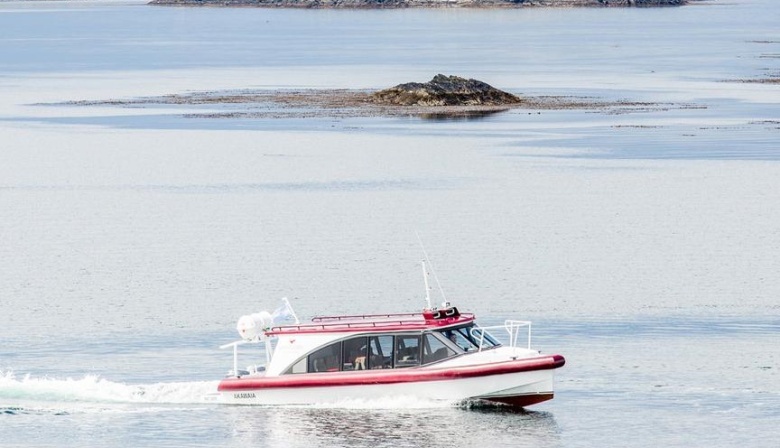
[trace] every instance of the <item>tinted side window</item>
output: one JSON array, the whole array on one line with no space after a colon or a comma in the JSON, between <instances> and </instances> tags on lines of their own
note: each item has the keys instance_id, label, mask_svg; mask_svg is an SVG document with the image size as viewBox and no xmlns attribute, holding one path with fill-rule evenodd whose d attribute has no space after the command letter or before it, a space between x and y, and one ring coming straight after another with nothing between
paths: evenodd
<instances>
[{"instance_id":1,"label":"tinted side window","mask_svg":"<svg viewBox=\"0 0 780 448\"><path fill-rule=\"evenodd\" d=\"M396 336L395 366L396 368L416 366L420 365L420 335L404 335L402 336Z\"/></svg>"},{"instance_id":2,"label":"tinted side window","mask_svg":"<svg viewBox=\"0 0 780 448\"><path fill-rule=\"evenodd\" d=\"M425 337L423 347L423 365L445 359L456 354L454 350L445 345L446 344L431 334L426 334Z\"/></svg>"},{"instance_id":3,"label":"tinted side window","mask_svg":"<svg viewBox=\"0 0 780 448\"><path fill-rule=\"evenodd\" d=\"M357 337L355 338L348 339L343 342L343 370L363 370L367 369L368 360L367 355L368 337Z\"/></svg>"},{"instance_id":4,"label":"tinted side window","mask_svg":"<svg viewBox=\"0 0 780 448\"><path fill-rule=\"evenodd\" d=\"M370 337L368 367L370 369L386 369L393 368L393 355L394 337L391 335L385 335L379 336Z\"/></svg>"},{"instance_id":5,"label":"tinted side window","mask_svg":"<svg viewBox=\"0 0 780 448\"><path fill-rule=\"evenodd\" d=\"M310 354L308 358L308 372L326 372L339 371L341 363L342 345L341 341L336 343L331 344Z\"/></svg>"}]
</instances>

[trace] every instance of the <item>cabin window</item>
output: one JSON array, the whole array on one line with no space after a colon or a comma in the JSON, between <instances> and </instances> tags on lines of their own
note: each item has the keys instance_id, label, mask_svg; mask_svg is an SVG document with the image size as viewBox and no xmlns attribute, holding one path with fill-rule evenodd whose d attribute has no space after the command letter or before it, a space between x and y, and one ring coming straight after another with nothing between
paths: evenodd
<instances>
[{"instance_id":1,"label":"cabin window","mask_svg":"<svg viewBox=\"0 0 780 448\"><path fill-rule=\"evenodd\" d=\"M420 335L402 335L400 336L396 336L395 365L396 368L417 366L420 365Z\"/></svg>"},{"instance_id":2,"label":"cabin window","mask_svg":"<svg viewBox=\"0 0 780 448\"><path fill-rule=\"evenodd\" d=\"M423 364L427 364L442 360L452 356L456 355L456 352L433 334L428 333L424 335L423 354Z\"/></svg>"},{"instance_id":3,"label":"cabin window","mask_svg":"<svg viewBox=\"0 0 780 448\"><path fill-rule=\"evenodd\" d=\"M393 347L394 337L391 335L383 335L381 336L374 336L369 338L369 348L370 352L368 362L368 369L386 369L393 368Z\"/></svg>"},{"instance_id":4,"label":"cabin window","mask_svg":"<svg viewBox=\"0 0 780 448\"><path fill-rule=\"evenodd\" d=\"M477 327L463 327L456 329L452 329L423 334L359 336L330 344L311 353L291 366L284 374L349 371L372 369L387 369L411 367L433 363L459 354L453 343L460 347L465 351L476 351L480 333L476 333L476 338L468 331L473 328L472 332L482 331ZM483 347L491 347L497 344L486 333Z\"/></svg>"},{"instance_id":5,"label":"cabin window","mask_svg":"<svg viewBox=\"0 0 780 448\"><path fill-rule=\"evenodd\" d=\"M357 337L355 338L348 339L343 342L343 370L366 370L368 366L367 347L368 349L368 337Z\"/></svg>"},{"instance_id":6,"label":"cabin window","mask_svg":"<svg viewBox=\"0 0 780 448\"><path fill-rule=\"evenodd\" d=\"M320 349L312 353L308 356L308 372L328 372L339 371L342 363L342 342L336 342Z\"/></svg>"},{"instance_id":7,"label":"cabin window","mask_svg":"<svg viewBox=\"0 0 780 448\"><path fill-rule=\"evenodd\" d=\"M297 374L300 373L306 373L307 371L307 359L303 358L293 365L287 373Z\"/></svg>"}]
</instances>

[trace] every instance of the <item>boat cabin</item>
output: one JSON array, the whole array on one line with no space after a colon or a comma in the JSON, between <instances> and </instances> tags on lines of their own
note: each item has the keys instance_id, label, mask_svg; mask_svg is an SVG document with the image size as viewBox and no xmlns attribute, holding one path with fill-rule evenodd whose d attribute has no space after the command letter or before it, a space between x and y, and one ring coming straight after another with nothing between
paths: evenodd
<instances>
[{"instance_id":1,"label":"boat cabin","mask_svg":"<svg viewBox=\"0 0 780 448\"><path fill-rule=\"evenodd\" d=\"M475 323L473 314L460 314L455 307L445 310L411 314L397 314L321 317L312 318L311 323L273 327L266 332L266 337L276 339L265 374L270 376L313 373L342 372L348 371L409 368L436 363L471 352L486 350L500 345L497 341Z\"/></svg>"},{"instance_id":2,"label":"boat cabin","mask_svg":"<svg viewBox=\"0 0 780 448\"><path fill-rule=\"evenodd\" d=\"M493 338L486 334L483 342L479 340L479 333L473 334L474 324L440 330L428 330L413 332L398 331L375 334L364 334L343 338L317 349L296 361L283 374L287 374L405 368L430 364L472 351L491 348L499 345Z\"/></svg>"}]
</instances>

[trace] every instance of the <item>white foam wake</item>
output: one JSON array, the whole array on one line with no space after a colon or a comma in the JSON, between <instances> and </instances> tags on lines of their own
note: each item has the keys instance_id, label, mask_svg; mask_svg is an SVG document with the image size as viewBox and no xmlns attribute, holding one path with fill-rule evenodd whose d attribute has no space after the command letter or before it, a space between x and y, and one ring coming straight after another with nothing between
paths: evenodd
<instances>
[{"instance_id":1,"label":"white foam wake","mask_svg":"<svg viewBox=\"0 0 780 448\"><path fill-rule=\"evenodd\" d=\"M87 375L82 378L70 378L62 379L42 377L38 378L28 374L18 378L13 372L0 372L0 401L19 400L29 400L49 402L123 403L191 404L205 403L208 396L216 391L217 385L216 381L158 383L148 384L128 384L110 381L95 375Z\"/></svg>"},{"instance_id":2,"label":"white foam wake","mask_svg":"<svg viewBox=\"0 0 780 448\"><path fill-rule=\"evenodd\" d=\"M17 376L12 372L0 372L0 411L7 409L74 411L88 412L92 410L103 412L127 404L169 405L216 404L221 402L216 394L218 381L153 383L149 384L129 384L107 380L96 375L86 375L81 378L64 378L36 377L32 375ZM409 395L405 396L375 398L370 400L345 398L332 402L327 402L304 405L292 405L279 407L359 410L426 409L450 407L463 404L456 401L431 400ZM144 406L143 410L153 409Z\"/></svg>"}]
</instances>

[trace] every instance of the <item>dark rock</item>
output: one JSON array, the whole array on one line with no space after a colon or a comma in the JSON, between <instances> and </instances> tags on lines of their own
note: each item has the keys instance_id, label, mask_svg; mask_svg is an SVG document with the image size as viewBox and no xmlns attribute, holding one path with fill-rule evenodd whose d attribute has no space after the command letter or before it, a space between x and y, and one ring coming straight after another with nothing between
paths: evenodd
<instances>
[{"instance_id":1,"label":"dark rock","mask_svg":"<svg viewBox=\"0 0 780 448\"><path fill-rule=\"evenodd\" d=\"M456 76L449 76L438 74L430 81L426 83L407 83L373 93L371 97L375 103L393 105L416 106L493 106L517 104L521 102L521 98L493 87L486 83L473 79L467 79Z\"/></svg>"}]
</instances>

